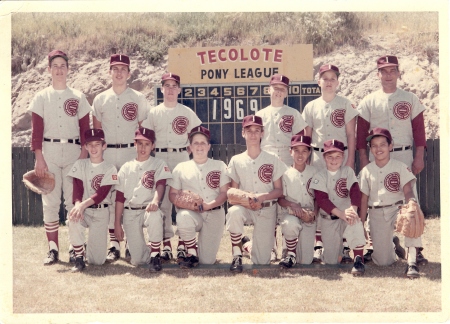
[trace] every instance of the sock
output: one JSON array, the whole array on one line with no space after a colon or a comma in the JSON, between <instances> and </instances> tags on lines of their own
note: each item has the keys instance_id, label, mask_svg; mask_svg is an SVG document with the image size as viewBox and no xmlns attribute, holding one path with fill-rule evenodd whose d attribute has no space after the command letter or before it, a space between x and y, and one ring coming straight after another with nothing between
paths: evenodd
<instances>
[{"instance_id":1,"label":"sock","mask_svg":"<svg viewBox=\"0 0 450 324\"><path fill-rule=\"evenodd\" d=\"M55 249L53 250L59 251L58 244L58 239L59 221L55 221L55 222L48 223L44 223L44 226L49 246L49 250Z\"/></svg>"},{"instance_id":2,"label":"sock","mask_svg":"<svg viewBox=\"0 0 450 324\"><path fill-rule=\"evenodd\" d=\"M275 237L273 249L276 251L277 249L277 238L276 240L277 236L277 228L275 225L274 237Z\"/></svg>"},{"instance_id":3,"label":"sock","mask_svg":"<svg viewBox=\"0 0 450 324\"><path fill-rule=\"evenodd\" d=\"M297 244L298 240L296 237L295 239L291 240L285 239L286 243L287 249L288 254L292 254L295 255L296 253Z\"/></svg>"},{"instance_id":4,"label":"sock","mask_svg":"<svg viewBox=\"0 0 450 324\"><path fill-rule=\"evenodd\" d=\"M232 250L233 256L242 255L242 251L241 244L242 235L241 233L237 234L234 233L230 233L231 240L232 246Z\"/></svg>"},{"instance_id":5,"label":"sock","mask_svg":"<svg viewBox=\"0 0 450 324\"><path fill-rule=\"evenodd\" d=\"M115 249L120 251L120 244L116 237L115 238L114 229L109 229L110 245L112 247L113 247L117 248Z\"/></svg>"},{"instance_id":6,"label":"sock","mask_svg":"<svg viewBox=\"0 0 450 324\"><path fill-rule=\"evenodd\" d=\"M163 248L165 249L169 249L171 252L172 248L171 245L170 238L164 238L163 241Z\"/></svg>"},{"instance_id":7,"label":"sock","mask_svg":"<svg viewBox=\"0 0 450 324\"><path fill-rule=\"evenodd\" d=\"M408 247L408 254L407 259L408 261L408 265L412 265L416 264L416 253L417 255L416 249L418 248L412 247Z\"/></svg>"},{"instance_id":8,"label":"sock","mask_svg":"<svg viewBox=\"0 0 450 324\"><path fill-rule=\"evenodd\" d=\"M153 257L160 253L160 248L161 242L149 242L149 244L147 244L150 248L150 252L151 252L150 256Z\"/></svg>"},{"instance_id":9,"label":"sock","mask_svg":"<svg viewBox=\"0 0 450 324\"><path fill-rule=\"evenodd\" d=\"M355 249L353 249L354 259L355 260L357 256L360 256L361 258L361 262L364 263L364 258L363 253L364 249L364 245L360 245L360 246L355 247Z\"/></svg>"},{"instance_id":10,"label":"sock","mask_svg":"<svg viewBox=\"0 0 450 324\"><path fill-rule=\"evenodd\" d=\"M349 248L349 246L347 242L346 238L343 238L343 244L344 248Z\"/></svg>"},{"instance_id":11,"label":"sock","mask_svg":"<svg viewBox=\"0 0 450 324\"><path fill-rule=\"evenodd\" d=\"M321 230L316 230L315 239L316 240L315 247L323 247L323 244L321 238Z\"/></svg>"},{"instance_id":12,"label":"sock","mask_svg":"<svg viewBox=\"0 0 450 324\"><path fill-rule=\"evenodd\" d=\"M185 250L185 245L184 241L180 238L179 237L177 249L180 250Z\"/></svg>"},{"instance_id":13,"label":"sock","mask_svg":"<svg viewBox=\"0 0 450 324\"><path fill-rule=\"evenodd\" d=\"M368 249L374 250L373 249L373 245L372 240L370 234L371 233L367 231L367 233L368 239L366 241L369 246L368 245Z\"/></svg>"},{"instance_id":14,"label":"sock","mask_svg":"<svg viewBox=\"0 0 450 324\"><path fill-rule=\"evenodd\" d=\"M85 253L84 250L84 245L79 245L81 246L73 246L74 252L75 252L75 256L76 258L83 257Z\"/></svg>"},{"instance_id":15,"label":"sock","mask_svg":"<svg viewBox=\"0 0 450 324\"><path fill-rule=\"evenodd\" d=\"M185 240L184 243L185 243L188 254L189 254L197 256L197 252L196 239L195 236L193 239L189 240Z\"/></svg>"}]
</instances>

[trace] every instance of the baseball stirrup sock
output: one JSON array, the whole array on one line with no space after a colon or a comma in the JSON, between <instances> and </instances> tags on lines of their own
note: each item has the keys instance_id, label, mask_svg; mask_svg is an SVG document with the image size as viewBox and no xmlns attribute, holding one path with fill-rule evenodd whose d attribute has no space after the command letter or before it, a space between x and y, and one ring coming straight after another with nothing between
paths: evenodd
<instances>
[{"instance_id":1,"label":"baseball stirrup sock","mask_svg":"<svg viewBox=\"0 0 450 324\"><path fill-rule=\"evenodd\" d=\"M49 244L49 250L54 249L58 251L58 245L59 247L58 240L59 221L55 221L55 222L48 223L44 223L46 234Z\"/></svg>"},{"instance_id":2,"label":"baseball stirrup sock","mask_svg":"<svg viewBox=\"0 0 450 324\"><path fill-rule=\"evenodd\" d=\"M368 249L372 249L373 251L373 245L372 240L371 238L370 233L368 230L367 233L368 239L366 241L369 246Z\"/></svg>"},{"instance_id":3,"label":"baseball stirrup sock","mask_svg":"<svg viewBox=\"0 0 450 324\"><path fill-rule=\"evenodd\" d=\"M151 256L153 257L160 253L160 247L161 243L159 242L150 242L147 244L150 248L151 252Z\"/></svg>"},{"instance_id":4,"label":"baseball stirrup sock","mask_svg":"<svg viewBox=\"0 0 450 324\"><path fill-rule=\"evenodd\" d=\"M230 233L231 241L232 245L232 249L233 255L242 255L242 234Z\"/></svg>"},{"instance_id":5,"label":"baseball stirrup sock","mask_svg":"<svg viewBox=\"0 0 450 324\"><path fill-rule=\"evenodd\" d=\"M359 245L361 246L358 246L353 249L354 259L359 255L361 257L362 261L363 262L364 262L364 258L363 254L364 250L364 245Z\"/></svg>"},{"instance_id":6,"label":"baseball stirrup sock","mask_svg":"<svg viewBox=\"0 0 450 324\"><path fill-rule=\"evenodd\" d=\"M83 257L84 255L84 245L79 245L81 246L73 246L74 252L75 252L75 256L76 258Z\"/></svg>"},{"instance_id":7,"label":"baseball stirrup sock","mask_svg":"<svg viewBox=\"0 0 450 324\"><path fill-rule=\"evenodd\" d=\"M181 249L183 250L185 249L185 245L184 241L180 238L179 237L177 249Z\"/></svg>"},{"instance_id":8,"label":"baseball stirrup sock","mask_svg":"<svg viewBox=\"0 0 450 324\"><path fill-rule=\"evenodd\" d=\"M321 234L321 230L316 230L315 238L316 242L315 246L316 245L317 246L321 246L322 248L323 244L322 246Z\"/></svg>"},{"instance_id":9,"label":"baseball stirrup sock","mask_svg":"<svg viewBox=\"0 0 450 324\"><path fill-rule=\"evenodd\" d=\"M109 234L110 242L111 247L115 247L118 250L120 250L120 244L118 240L115 236L114 229L108 229Z\"/></svg>"},{"instance_id":10,"label":"baseball stirrup sock","mask_svg":"<svg viewBox=\"0 0 450 324\"><path fill-rule=\"evenodd\" d=\"M196 242L196 238L194 237L193 239L184 241L188 253L193 255L197 256Z\"/></svg>"},{"instance_id":11,"label":"baseball stirrup sock","mask_svg":"<svg viewBox=\"0 0 450 324\"><path fill-rule=\"evenodd\" d=\"M170 239L171 238L164 238L163 241L163 246L164 248L168 247L171 251L172 249Z\"/></svg>"},{"instance_id":12,"label":"baseball stirrup sock","mask_svg":"<svg viewBox=\"0 0 450 324\"><path fill-rule=\"evenodd\" d=\"M285 239L287 248L288 253L289 252L296 253L296 250L298 239L296 238L292 240Z\"/></svg>"}]
</instances>

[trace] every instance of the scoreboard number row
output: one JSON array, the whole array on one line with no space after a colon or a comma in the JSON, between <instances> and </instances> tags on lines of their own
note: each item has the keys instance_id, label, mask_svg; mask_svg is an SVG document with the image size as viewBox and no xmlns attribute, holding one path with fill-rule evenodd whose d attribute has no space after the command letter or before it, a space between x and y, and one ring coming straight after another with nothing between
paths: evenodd
<instances>
[{"instance_id":1,"label":"scoreboard number row","mask_svg":"<svg viewBox=\"0 0 450 324\"><path fill-rule=\"evenodd\" d=\"M259 86L241 86L237 87L190 87L182 88L182 98L192 98L215 97L223 97L246 96L259 96L261 90ZM290 85L288 95L307 95L316 94L317 91L312 90L310 87L306 88L303 88L299 85ZM262 86L262 95L269 96L269 86L265 85L267 86ZM320 89L319 92L320 95Z\"/></svg>"}]
</instances>

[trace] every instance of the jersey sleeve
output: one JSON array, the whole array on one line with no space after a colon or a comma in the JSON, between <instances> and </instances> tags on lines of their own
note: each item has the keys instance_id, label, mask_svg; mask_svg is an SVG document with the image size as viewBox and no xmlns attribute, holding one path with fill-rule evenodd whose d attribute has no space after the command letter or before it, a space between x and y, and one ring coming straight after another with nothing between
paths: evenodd
<instances>
[{"instance_id":1,"label":"jersey sleeve","mask_svg":"<svg viewBox=\"0 0 450 324\"><path fill-rule=\"evenodd\" d=\"M154 179L155 181L155 183L163 179L170 179L172 178L172 174L167 164L162 160L160 160L160 163L157 168Z\"/></svg>"},{"instance_id":2,"label":"jersey sleeve","mask_svg":"<svg viewBox=\"0 0 450 324\"><path fill-rule=\"evenodd\" d=\"M102 177L101 186L112 185L116 185L118 182L118 175L117 170L115 166L111 165L106 171L103 178Z\"/></svg>"},{"instance_id":3,"label":"jersey sleeve","mask_svg":"<svg viewBox=\"0 0 450 324\"><path fill-rule=\"evenodd\" d=\"M147 110L147 117L142 121L141 126L149 129L154 130L155 129L154 124L154 114L152 113L152 109L156 108L154 107L152 107Z\"/></svg>"},{"instance_id":4,"label":"jersey sleeve","mask_svg":"<svg viewBox=\"0 0 450 324\"><path fill-rule=\"evenodd\" d=\"M43 118L44 116L44 102L42 97L39 92L38 94L36 94L30 103L28 108L27 111L29 114L34 113L38 115Z\"/></svg>"},{"instance_id":5,"label":"jersey sleeve","mask_svg":"<svg viewBox=\"0 0 450 324\"><path fill-rule=\"evenodd\" d=\"M126 178L127 170L128 169L127 164L124 164L120 169L117 176L118 178L117 185L116 183L115 188L117 191L121 191L123 193L125 193L125 182Z\"/></svg>"},{"instance_id":6,"label":"jersey sleeve","mask_svg":"<svg viewBox=\"0 0 450 324\"><path fill-rule=\"evenodd\" d=\"M347 98L345 106L346 110L345 115L345 122L346 124L352 120L354 118L359 115L359 113L357 109L353 108L352 104L351 103Z\"/></svg>"},{"instance_id":7,"label":"jersey sleeve","mask_svg":"<svg viewBox=\"0 0 450 324\"><path fill-rule=\"evenodd\" d=\"M273 181L277 180L282 177L282 176L285 172L287 169L286 165L278 158L275 158L274 165Z\"/></svg>"},{"instance_id":8,"label":"jersey sleeve","mask_svg":"<svg viewBox=\"0 0 450 324\"><path fill-rule=\"evenodd\" d=\"M84 169L82 162L83 161L87 159L83 159L81 160L76 160L72 167L68 173L67 176L78 179L83 181L83 177Z\"/></svg>"},{"instance_id":9,"label":"jersey sleeve","mask_svg":"<svg viewBox=\"0 0 450 324\"><path fill-rule=\"evenodd\" d=\"M240 180L238 175L236 171L235 164L235 162L234 157L232 157L228 165L227 170L227 174L229 178L237 183L240 183Z\"/></svg>"},{"instance_id":10,"label":"jersey sleeve","mask_svg":"<svg viewBox=\"0 0 450 324\"><path fill-rule=\"evenodd\" d=\"M87 97L83 94L81 94L79 104L78 111L77 116L78 114L78 119L81 119L92 111L92 109L86 98Z\"/></svg>"},{"instance_id":11,"label":"jersey sleeve","mask_svg":"<svg viewBox=\"0 0 450 324\"><path fill-rule=\"evenodd\" d=\"M421 112L425 111L425 108L416 95L412 93L410 93L412 97L412 106L411 119L413 119L418 116Z\"/></svg>"},{"instance_id":12,"label":"jersey sleeve","mask_svg":"<svg viewBox=\"0 0 450 324\"><path fill-rule=\"evenodd\" d=\"M310 103L308 103L305 107L302 113L302 117L309 127L313 127L313 123L312 108L312 104Z\"/></svg>"},{"instance_id":13,"label":"jersey sleeve","mask_svg":"<svg viewBox=\"0 0 450 324\"><path fill-rule=\"evenodd\" d=\"M220 176L220 181L219 183L220 187L221 187L231 182L231 181L227 173L227 168L225 163L221 161Z\"/></svg>"},{"instance_id":14,"label":"jersey sleeve","mask_svg":"<svg viewBox=\"0 0 450 324\"><path fill-rule=\"evenodd\" d=\"M310 186L310 189L317 190L327 193L328 193L327 182L326 177L324 172L317 172L312 178Z\"/></svg>"},{"instance_id":15,"label":"jersey sleeve","mask_svg":"<svg viewBox=\"0 0 450 324\"><path fill-rule=\"evenodd\" d=\"M400 170L400 185L403 190L404 185L412 180L413 180L411 184L412 184L412 187L416 181L416 177L413 174L411 170L411 169L408 168L407 165L401 162Z\"/></svg>"},{"instance_id":16,"label":"jersey sleeve","mask_svg":"<svg viewBox=\"0 0 450 324\"><path fill-rule=\"evenodd\" d=\"M292 134L296 134L298 133L308 126L308 124L303 117L297 110L295 113L294 119L294 123L293 127Z\"/></svg>"},{"instance_id":17,"label":"jersey sleeve","mask_svg":"<svg viewBox=\"0 0 450 324\"><path fill-rule=\"evenodd\" d=\"M359 117L363 118L364 120L369 122L370 120L370 112L369 105L367 97L365 97L360 103L358 106L357 111L359 113Z\"/></svg>"},{"instance_id":18,"label":"jersey sleeve","mask_svg":"<svg viewBox=\"0 0 450 324\"><path fill-rule=\"evenodd\" d=\"M353 169L348 166L344 166L344 169L347 180L347 188L350 192L350 189L354 183L358 183L358 180Z\"/></svg>"},{"instance_id":19,"label":"jersey sleeve","mask_svg":"<svg viewBox=\"0 0 450 324\"><path fill-rule=\"evenodd\" d=\"M145 96L143 94L139 96L138 109L138 121L141 122L145 120L147 118L149 109L148 101L147 101Z\"/></svg>"},{"instance_id":20,"label":"jersey sleeve","mask_svg":"<svg viewBox=\"0 0 450 324\"><path fill-rule=\"evenodd\" d=\"M92 107L92 113L96 118L99 122L102 122L102 109L103 105L101 104L101 100L98 94L94 99Z\"/></svg>"},{"instance_id":21,"label":"jersey sleeve","mask_svg":"<svg viewBox=\"0 0 450 324\"><path fill-rule=\"evenodd\" d=\"M370 174L368 169L366 165L360 172L359 178L360 177L359 181L359 185L361 192L368 196L370 195L370 187L369 183L370 179Z\"/></svg>"},{"instance_id":22,"label":"jersey sleeve","mask_svg":"<svg viewBox=\"0 0 450 324\"><path fill-rule=\"evenodd\" d=\"M188 129L188 134L194 128L201 125L202 121L199 118L195 113L194 111L189 108L188 108L190 111L190 118L189 116L190 121Z\"/></svg>"}]
</instances>

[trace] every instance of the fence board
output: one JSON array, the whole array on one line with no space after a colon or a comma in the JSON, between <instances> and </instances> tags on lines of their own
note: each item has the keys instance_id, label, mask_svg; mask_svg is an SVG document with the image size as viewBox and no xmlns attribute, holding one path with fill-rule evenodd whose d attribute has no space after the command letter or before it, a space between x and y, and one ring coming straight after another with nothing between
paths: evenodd
<instances>
[{"instance_id":1,"label":"fence board","mask_svg":"<svg viewBox=\"0 0 450 324\"><path fill-rule=\"evenodd\" d=\"M435 193L434 198L435 196L435 208L433 214L441 215L440 214L441 210L440 179L440 149L439 140L434 140L432 144L433 144L434 152L434 160L433 167L434 173L433 178L434 176L435 182L434 187Z\"/></svg>"}]
</instances>

